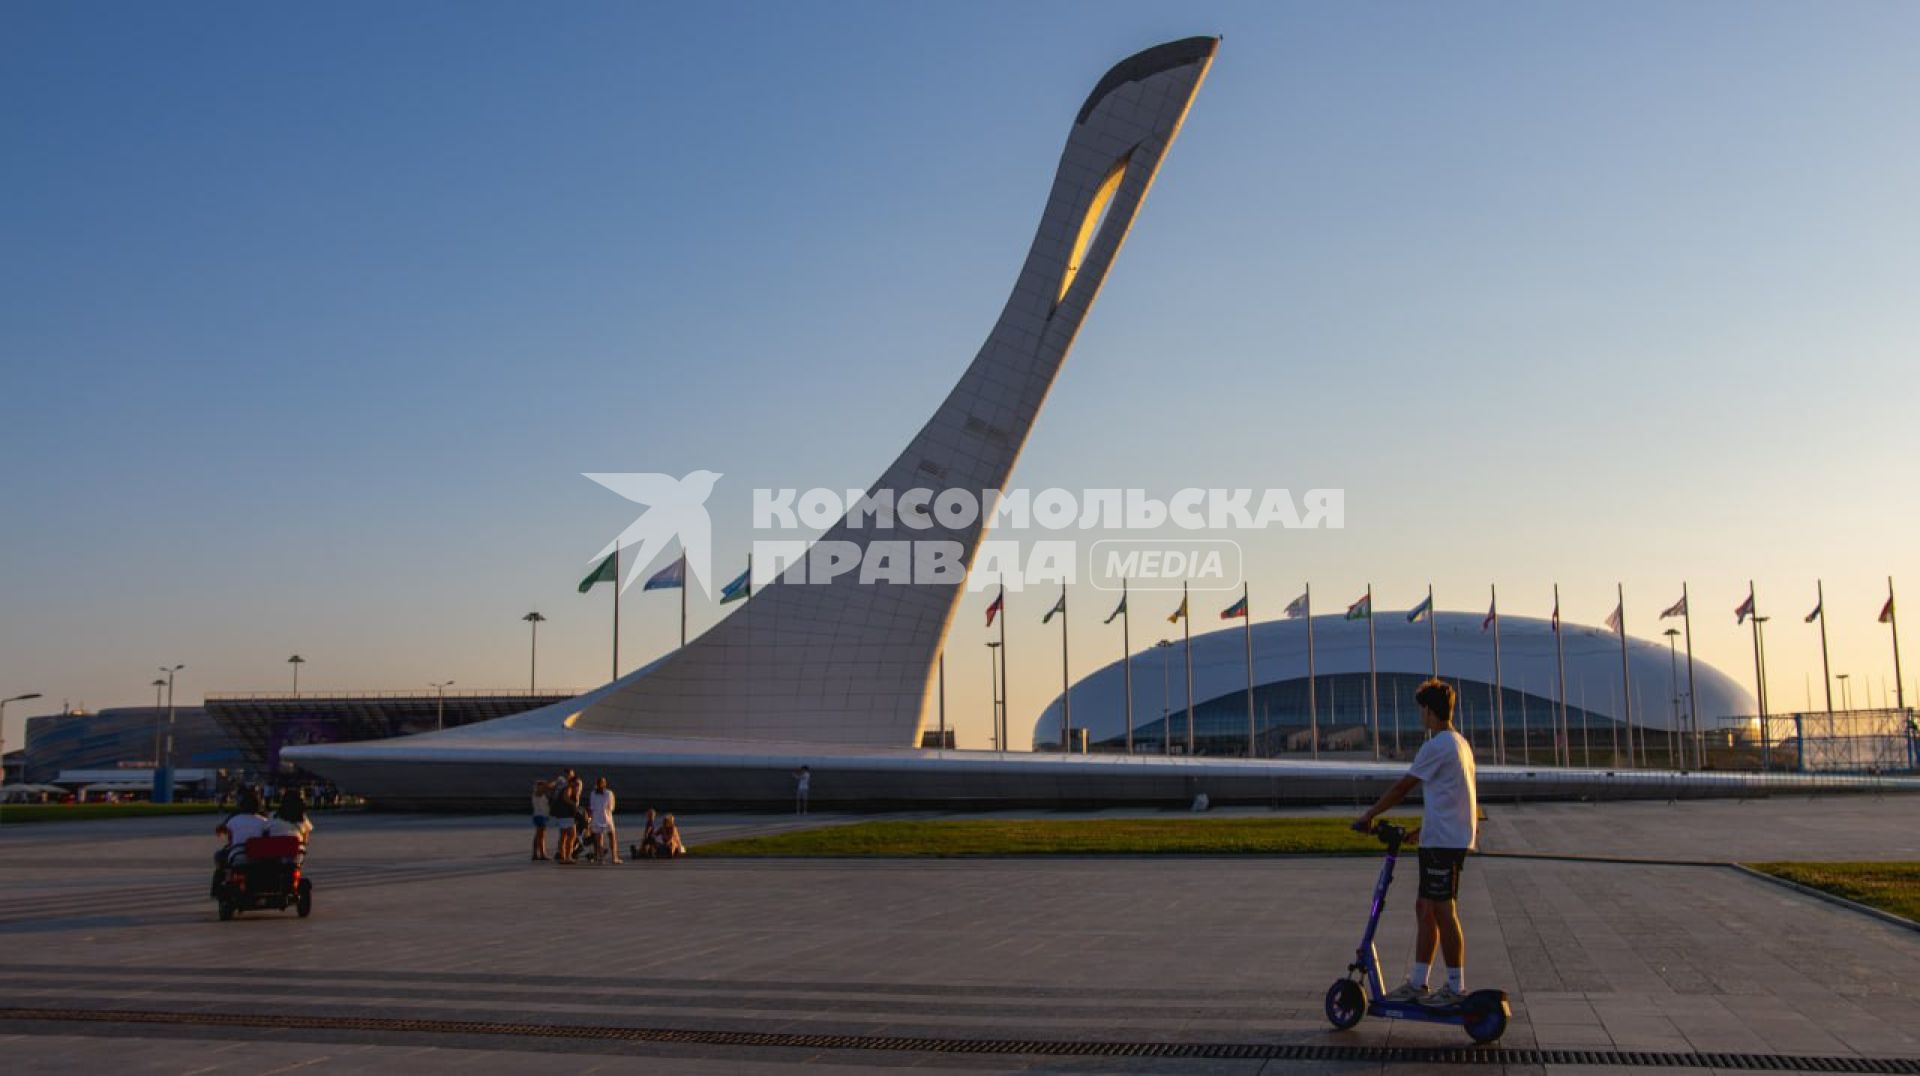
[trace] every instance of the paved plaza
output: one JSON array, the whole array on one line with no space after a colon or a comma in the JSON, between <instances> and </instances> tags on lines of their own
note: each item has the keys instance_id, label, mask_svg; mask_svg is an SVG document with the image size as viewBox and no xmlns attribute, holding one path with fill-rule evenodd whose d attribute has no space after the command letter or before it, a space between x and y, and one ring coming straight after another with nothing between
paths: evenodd
<instances>
[{"instance_id":1,"label":"paved plaza","mask_svg":"<svg viewBox=\"0 0 1920 1076\"><path fill-rule=\"evenodd\" d=\"M684 820L696 857L678 862L566 868L528 862L524 818L350 814L320 816L309 867L317 889L312 919L260 912L223 925L204 894L211 816L0 828L0 967L9 985L0 1049L10 1071L112 1069L125 1072L526 1071L559 1063L571 1071L750 1073L801 1064L866 1072L898 1066L930 1071L1408 1071L1384 1054L1301 1061L1308 1046L1462 1047L1459 1028L1368 1020L1347 1034L1326 1028L1320 996L1353 955L1377 858L1127 857L905 860L700 860L699 845L722 837L849 820L835 817L713 816ZM1711 864L1731 859L1920 859L1920 799L1835 797L1738 802L1489 805L1483 850L1464 876L1461 908L1469 939L1468 985L1509 989L1515 1017L1502 1046L1626 1059L1625 1051L1920 1059L1920 934ZM1066 1055L1066 1042L1259 1046L1243 1055ZM1392 897L1380 947L1391 969L1402 969L1410 944L1411 876L1404 873ZM962 1053L956 1040L1018 1040L1050 1044L1050 1052Z\"/></svg>"}]
</instances>

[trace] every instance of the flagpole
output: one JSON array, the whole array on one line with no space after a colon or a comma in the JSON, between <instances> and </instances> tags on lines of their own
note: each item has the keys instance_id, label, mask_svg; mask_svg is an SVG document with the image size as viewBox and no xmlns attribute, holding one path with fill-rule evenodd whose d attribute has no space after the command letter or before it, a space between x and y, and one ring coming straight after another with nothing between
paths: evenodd
<instances>
[{"instance_id":1,"label":"flagpole","mask_svg":"<svg viewBox=\"0 0 1920 1076\"><path fill-rule=\"evenodd\" d=\"M1682 606L1687 656L1688 680L1688 720L1692 732L1694 763L1697 769L1705 769L1704 743L1700 736L1695 691L1694 668L1691 649L1690 612L1690 598L1687 585L1683 580L1683 599Z\"/></svg>"},{"instance_id":2,"label":"flagpole","mask_svg":"<svg viewBox=\"0 0 1920 1076\"><path fill-rule=\"evenodd\" d=\"M1063 580L1059 607L1062 621L1062 681L1063 685L1062 708L1063 731L1062 738L1062 753L1069 753L1071 749L1072 728L1070 706L1070 685L1068 623L1070 618L1067 608L1066 585Z\"/></svg>"},{"instance_id":3,"label":"flagpole","mask_svg":"<svg viewBox=\"0 0 1920 1076\"><path fill-rule=\"evenodd\" d=\"M1319 742L1318 735L1314 635L1311 601L1311 584L1307 582L1305 592L1305 612L1307 625L1308 701L1312 758L1319 760Z\"/></svg>"},{"instance_id":4,"label":"flagpole","mask_svg":"<svg viewBox=\"0 0 1920 1076\"><path fill-rule=\"evenodd\" d=\"M1636 768L1636 755L1632 714L1632 704L1626 628L1624 613L1624 595L1623 584L1617 583L1617 602L1623 682L1623 712L1627 742L1627 769Z\"/></svg>"},{"instance_id":5,"label":"flagpole","mask_svg":"<svg viewBox=\"0 0 1920 1076\"><path fill-rule=\"evenodd\" d=\"M1127 581L1123 579L1121 610L1123 625L1123 659L1125 690L1126 726L1126 752L1130 757L1134 752L1134 721L1132 664L1130 644L1130 611L1128 605L1128 594Z\"/></svg>"},{"instance_id":6,"label":"flagpole","mask_svg":"<svg viewBox=\"0 0 1920 1076\"><path fill-rule=\"evenodd\" d=\"M1008 611L1004 604L1005 592L1004 577L1002 577L1000 598L1001 606L999 615L1000 623L1000 706L998 734L1001 752L1009 750L1010 746L1007 741L1007 717L1010 706L1008 695L1008 680L1007 669L1010 656L1006 644L1006 626L1008 618Z\"/></svg>"},{"instance_id":7,"label":"flagpole","mask_svg":"<svg viewBox=\"0 0 1920 1076\"><path fill-rule=\"evenodd\" d=\"M1186 693L1187 754L1191 758L1196 754L1191 647L1191 612L1189 602L1189 584L1183 580L1183 591L1182 612Z\"/></svg>"},{"instance_id":8,"label":"flagpole","mask_svg":"<svg viewBox=\"0 0 1920 1076\"><path fill-rule=\"evenodd\" d=\"M1816 611L1819 615L1821 635L1823 674L1823 688L1825 692L1826 711L1830 719L1833 714L1833 706L1828 648L1827 622L1824 611L1824 602L1823 581L1816 579L1817 601Z\"/></svg>"},{"instance_id":9,"label":"flagpole","mask_svg":"<svg viewBox=\"0 0 1920 1076\"><path fill-rule=\"evenodd\" d=\"M1437 621L1435 608L1433 602L1433 586L1429 584L1429 591L1427 599L1427 616L1430 628L1430 644L1431 676L1437 678L1438 674L1437 647ZM1398 733L1398 725L1396 721L1396 736Z\"/></svg>"},{"instance_id":10,"label":"flagpole","mask_svg":"<svg viewBox=\"0 0 1920 1076\"><path fill-rule=\"evenodd\" d=\"M1557 582L1554 585L1554 610L1552 626L1556 644L1559 704L1560 732L1564 745L1565 765L1571 769L1571 736L1567 708L1563 635L1559 618L1560 601Z\"/></svg>"},{"instance_id":11,"label":"flagpole","mask_svg":"<svg viewBox=\"0 0 1920 1076\"><path fill-rule=\"evenodd\" d=\"M1376 647L1375 641L1373 597L1371 584L1367 583L1367 600L1368 643L1369 661L1369 705L1374 745L1374 759L1379 761L1381 748L1379 724Z\"/></svg>"},{"instance_id":12,"label":"flagpole","mask_svg":"<svg viewBox=\"0 0 1920 1076\"><path fill-rule=\"evenodd\" d=\"M1248 759L1256 758L1256 743L1257 739L1255 717L1253 653L1251 631L1250 583L1243 579L1243 609L1242 613L1246 652L1247 674Z\"/></svg>"},{"instance_id":13,"label":"flagpole","mask_svg":"<svg viewBox=\"0 0 1920 1076\"><path fill-rule=\"evenodd\" d=\"M683 649L687 640L687 591L690 585L690 581L687 574L686 555L683 551L682 557L680 615L680 645Z\"/></svg>"},{"instance_id":14,"label":"flagpole","mask_svg":"<svg viewBox=\"0 0 1920 1076\"><path fill-rule=\"evenodd\" d=\"M617 544L614 553L613 592L612 672L612 680L619 680L619 638L621 583L619 567L620 550Z\"/></svg>"},{"instance_id":15,"label":"flagpole","mask_svg":"<svg viewBox=\"0 0 1920 1076\"><path fill-rule=\"evenodd\" d=\"M1889 623L1892 633L1893 656L1896 685L1896 705L1901 712L1905 713L1904 690L1904 682L1902 678L1897 627L1897 608L1895 603L1892 577L1888 576L1889 590L1887 608Z\"/></svg>"},{"instance_id":16,"label":"flagpole","mask_svg":"<svg viewBox=\"0 0 1920 1076\"><path fill-rule=\"evenodd\" d=\"M1753 641L1754 661L1756 680L1756 699L1757 715L1762 739L1764 742L1766 729L1766 714L1764 681L1759 638L1759 625L1757 619L1757 601L1753 582L1750 579L1749 600L1746 606L1751 624L1750 629ZM1767 768L1767 750L1763 741L1762 758L1762 770Z\"/></svg>"},{"instance_id":17,"label":"flagpole","mask_svg":"<svg viewBox=\"0 0 1920 1076\"><path fill-rule=\"evenodd\" d=\"M1494 725L1499 743L1505 741L1504 715L1504 695L1500 621L1497 603L1497 586L1490 583L1490 595L1492 619L1495 691L1496 704L1494 716ZM1523 744L1526 736L1525 724L1523 719Z\"/></svg>"}]
</instances>

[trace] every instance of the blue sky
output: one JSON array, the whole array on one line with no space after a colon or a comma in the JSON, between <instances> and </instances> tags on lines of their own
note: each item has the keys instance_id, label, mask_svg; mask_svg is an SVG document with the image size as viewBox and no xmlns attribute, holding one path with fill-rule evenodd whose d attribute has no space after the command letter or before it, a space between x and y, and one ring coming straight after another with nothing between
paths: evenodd
<instances>
[{"instance_id":1,"label":"blue sky","mask_svg":"<svg viewBox=\"0 0 1920 1076\"><path fill-rule=\"evenodd\" d=\"M1343 487L1347 530L1272 534L1248 551L1262 619L1312 578L1327 603L1374 582L1383 608L1406 607L1432 581L1445 608L1480 607L1495 580L1510 611L1543 613L1557 579L1571 619L1599 622L1623 579L1637 632L1691 580L1698 653L1742 679L1745 638L1729 615L1751 577L1782 622L1768 635L1775 695L1797 703L1818 639L1797 621L1824 576L1838 670L1871 681L1890 675L1885 629L1873 623L1888 573L1920 589L1912 434L1920 245L1916 8L1902 4L1284 5L1277 4L333 5L325 7L14 3L0 13L0 453L0 693L34 690L94 707L142 702L157 663L187 662L181 695L284 686L288 653L309 657L302 686L373 689L524 683L526 610L544 611L542 681L590 687L605 670L606 592L573 593L586 561L632 514L580 471L724 471L723 499L759 486L864 486L924 419L985 336L1024 253L1073 110L1106 66L1142 46L1195 33L1224 33L1223 49L1014 475L1019 485ZM949 702L964 742L985 736L976 605L959 617ZM673 599L633 592L625 608L629 665L670 645ZM1058 668L1029 660L1015 689L1015 724L1049 700ZM1051 648L1036 595L1014 624ZM1090 624L1082 673L1113 649ZM744 537L722 533L718 561L738 560Z\"/></svg>"}]
</instances>

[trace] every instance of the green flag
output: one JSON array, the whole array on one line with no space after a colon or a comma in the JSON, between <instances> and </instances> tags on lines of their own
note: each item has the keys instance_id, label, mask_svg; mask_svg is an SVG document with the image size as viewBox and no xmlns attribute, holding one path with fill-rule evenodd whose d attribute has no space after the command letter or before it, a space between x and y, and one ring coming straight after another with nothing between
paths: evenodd
<instances>
[{"instance_id":1,"label":"green flag","mask_svg":"<svg viewBox=\"0 0 1920 1076\"><path fill-rule=\"evenodd\" d=\"M578 586L578 591L583 594L588 592L592 587L601 582L617 582L617 566L618 552L617 550L602 561Z\"/></svg>"}]
</instances>

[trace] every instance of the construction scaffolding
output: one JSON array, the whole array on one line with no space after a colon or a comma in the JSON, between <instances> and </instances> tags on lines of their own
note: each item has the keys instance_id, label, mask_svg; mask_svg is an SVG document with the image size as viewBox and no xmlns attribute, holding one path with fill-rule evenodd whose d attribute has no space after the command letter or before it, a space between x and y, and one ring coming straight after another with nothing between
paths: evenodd
<instances>
[{"instance_id":1,"label":"construction scaffolding","mask_svg":"<svg viewBox=\"0 0 1920 1076\"><path fill-rule=\"evenodd\" d=\"M1920 723L1913 710L1879 709L1791 714L1781 723L1791 728L1792 740L1788 743L1797 757L1798 772L1870 774L1920 774Z\"/></svg>"}]
</instances>

